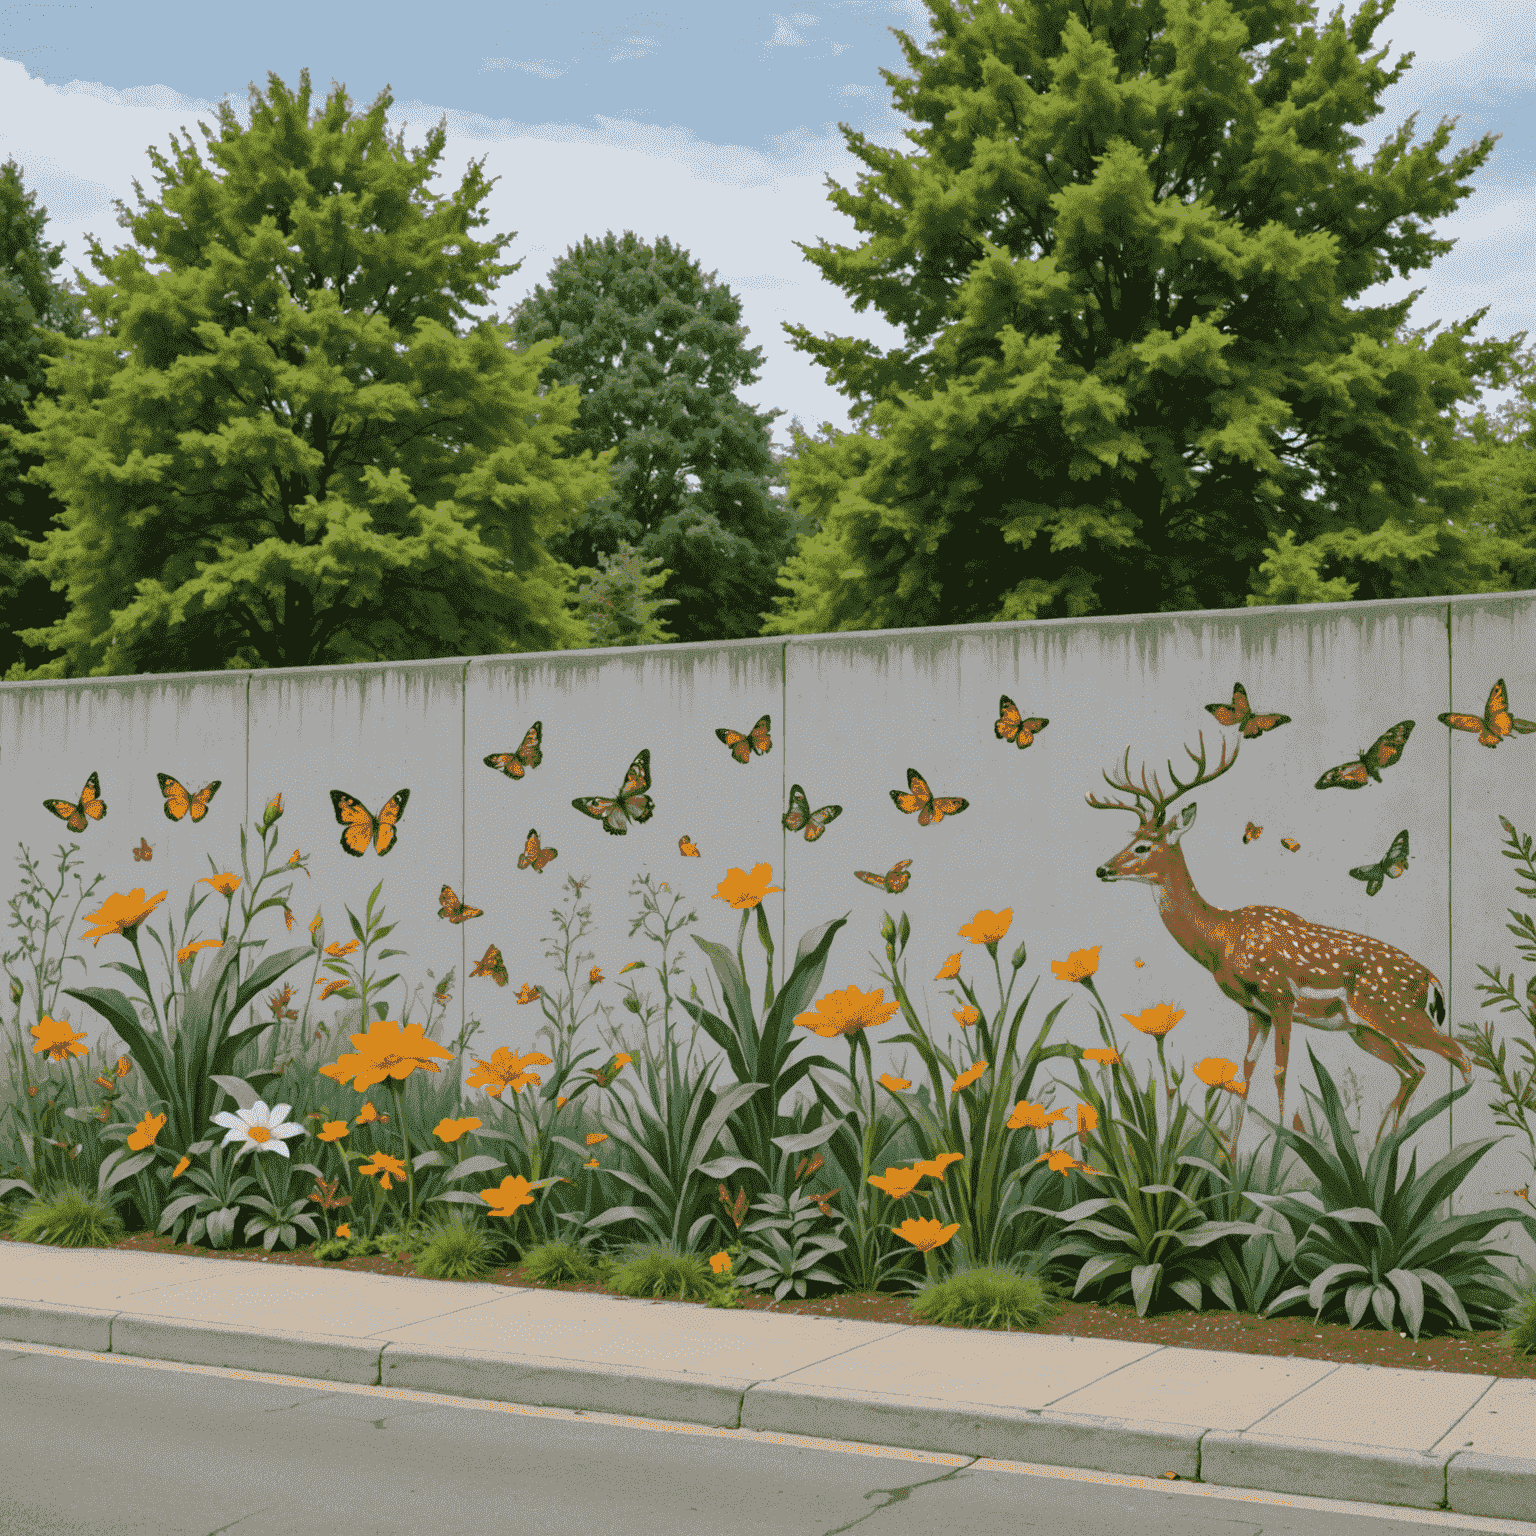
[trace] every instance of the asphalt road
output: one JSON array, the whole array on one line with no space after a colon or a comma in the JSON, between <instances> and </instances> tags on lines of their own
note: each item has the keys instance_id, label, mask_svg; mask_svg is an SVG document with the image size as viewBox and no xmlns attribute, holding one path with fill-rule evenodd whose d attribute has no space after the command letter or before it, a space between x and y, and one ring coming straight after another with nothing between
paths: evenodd
<instances>
[{"instance_id":1,"label":"asphalt road","mask_svg":"<svg viewBox=\"0 0 1536 1536\"><path fill-rule=\"evenodd\" d=\"M513 1531L531 1536L723 1536L923 1536L955 1530L970 1536L1135 1532L1137 1536L1428 1536L1459 1532L1536 1534L1536 1525L1251 1493L1234 1496L1205 1487L1064 1471L1041 1476L964 1458L571 1413L205 1368L0 1344L0 1536L269 1536L330 1530L377 1536Z\"/></svg>"}]
</instances>

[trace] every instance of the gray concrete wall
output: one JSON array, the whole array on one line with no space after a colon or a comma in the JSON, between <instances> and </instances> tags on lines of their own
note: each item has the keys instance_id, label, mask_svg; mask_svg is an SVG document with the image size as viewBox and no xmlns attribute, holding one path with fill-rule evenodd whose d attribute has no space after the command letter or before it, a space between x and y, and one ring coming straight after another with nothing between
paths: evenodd
<instances>
[{"instance_id":1,"label":"gray concrete wall","mask_svg":"<svg viewBox=\"0 0 1536 1536\"><path fill-rule=\"evenodd\" d=\"M305 670L0 685L0 767L16 839L43 856L70 835L40 802L73 797L96 770L109 813L76 839L107 890L168 889L175 908L209 864L238 869L238 824L284 793L283 847L312 855L295 893L300 924L323 908L329 937L347 937L343 907L359 912L379 879L411 984L457 967L448 1039L468 1015L484 1021L471 1054L528 1046L543 1017L515 1001L521 982L558 988L550 947L565 876L583 879L594 925L585 942L608 979L592 993L621 1025L619 968L660 952L628 929L640 910L630 882L646 870L699 913L689 932L734 945L738 917L713 894L729 868L768 862L783 893L768 897L780 972L806 930L845 913L823 986L873 988L882 910L910 915L909 987L937 1035L957 1033L939 966L958 949L983 1001L996 998L984 951L955 936L980 908L1014 910L1004 957L1022 937L1030 952L1014 1000L1039 976L1031 1019L1071 996L1052 1038L1100 1043L1088 999L1050 970L1072 950L1101 945L1097 984L1141 1080L1156 1049L1119 1017L1167 1001L1186 1011L1166 1043L1171 1063L1244 1058L1247 1016L1165 929L1148 886L1098 881L1093 871L1131 841L1133 818L1086 804L1130 750L1130 771L1185 776L1202 730L1211 767L1237 735L1205 711L1243 682L1254 708L1292 721L1243 745L1235 768L1182 800L1199 808L1181 846L1201 898L1220 909L1266 904L1395 946L1431 970L1445 988L1451 1027L1491 1020L1518 1068L1524 1019L1481 1008L1480 969L1517 962L1506 909L1527 910L1501 849L1500 814L1536 833L1536 740L1512 735L1493 750L1435 720L1442 710L1480 714L1495 678L1506 679L1514 715L1536 718L1536 592L1501 595L989 625ZM1421 1171L1456 1143L1506 1134L1463 1186L1456 1211L1503 1205L1531 1176L1527 1142L1493 1123L1487 1075L1475 1072L1473 1091L1415 1137ZM1294 1026L1285 1120L1314 1088L1309 1043L1339 1083L1358 1080L1362 1157L1399 1085L1396 1072L1341 1033ZM329 791L343 789L375 812L402 786L412 791L393 851L354 860L341 850ZM639 750L650 749L655 816L617 837L570 806L573 796L613 795ZM1358 791L1313 786L1402 719L1417 723L1400 761ZM890 802L910 767L970 808L924 828ZM201 825L166 821L156 773L223 786ZM1001 694L1051 723L1026 751L999 740L993 728ZM817 806L844 808L815 844L782 829L793 783ZM535 719L543 723L543 763L515 782L482 763L488 753L514 751ZM1406 827L1412 862L1373 897L1347 871L1376 862ZM739 766L714 734L721 725L743 731L770 714L773 750ZM1420 1050L1427 1070L1409 1112L1462 1082L1448 1061ZM910 886L896 898L854 879L854 870L883 871L910 858ZM872 1035L876 1070L902 1070L898 1018ZM1273 1041L1261 1056L1249 1102L1274 1116ZM458 927L437 919L443 883L486 914ZM559 855L542 874L516 866L530 827ZM491 941L504 953L511 987L467 975ZM92 983L116 982L101 966L126 948L112 938L86 953ZM714 977L686 936L677 951L706 999ZM17 889L14 845L0 868L0 901ZM761 998L761 950L748 930L749 977ZM1506 1229L1494 1238L1536 1260L1536 1244ZM130 859L142 836L155 848L150 864ZM75 1025L96 1036L97 1020L74 1007ZM1254 1146L1260 1125L1249 1115L1242 1141ZM685 833L702 856L680 855Z\"/></svg>"}]
</instances>

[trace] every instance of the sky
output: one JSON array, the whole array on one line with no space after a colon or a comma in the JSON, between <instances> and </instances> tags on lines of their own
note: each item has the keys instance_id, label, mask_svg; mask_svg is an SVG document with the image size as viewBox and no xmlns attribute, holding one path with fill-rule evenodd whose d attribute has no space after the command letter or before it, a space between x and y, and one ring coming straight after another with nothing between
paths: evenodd
<instances>
[{"instance_id":1,"label":"sky","mask_svg":"<svg viewBox=\"0 0 1536 1536\"><path fill-rule=\"evenodd\" d=\"M387 84L394 98L386 123L413 150L446 113L447 141L429 189L447 196L482 155L492 186L477 239L516 230L500 259L524 263L475 315L506 314L581 239L631 229L650 242L665 234L741 298L749 345L764 349L760 378L737 393L757 410L781 409L773 440L785 447L793 415L813 432L825 421L848 428L847 402L780 328L785 321L890 347L903 337L874 310L859 314L793 243L857 243L855 227L827 201L827 177L853 190L864 167L846 148L839 120L888 147L911 149L880 69L908 72L893 26L927 47L933 34L923 0L837 0L800 11L692 0L640 8L620 0L519 0L513 5L441 0L432 8L339 0L316 6L275 0L260 9L166 0L136 3L0 3L0 162L14 156L50 218L43 237L65 248L59 278L92 269L85 239L93 234L109 252L128 243L111 202L119 196L136 211L135 176L152 199L160 194L147 146L171 156L170 135L208 155L198 120L217 132L217 104L226 97L246 125L250 84L266 90L269 69L296 91L302 66L312 74L312 116L338 80L361 113ZM1428 272L1382 286L1371 301L1423 287L1411 323L1449 322L1489 305L1481 334L1536 333L1536 242L1530 192L1536 173L1536 0L1446 0L1403 0L1376 37L1418 57L1405 79L1386 93L1382 115L1363 129L1365 155L1414 111L1420 139L1444 116L1458 117L1453 149L1491 131L1503 136L1459 212L1437 231L1459 243Z\"/></svg>"}]
</instances>

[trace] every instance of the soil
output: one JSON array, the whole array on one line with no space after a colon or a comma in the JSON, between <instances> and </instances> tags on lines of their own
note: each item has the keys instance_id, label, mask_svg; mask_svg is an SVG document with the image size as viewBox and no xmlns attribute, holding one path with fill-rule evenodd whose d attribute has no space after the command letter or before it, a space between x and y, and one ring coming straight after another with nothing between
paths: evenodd
<instances>
[{"instance_id":1,"label":"soil","mask_svg":"<svg viewBox=\"0 0 1536 1536\"><path fill-rule=\"evenodd\" d=\"M1048 1335L1122 1340L1196 1349L1290 1357L1430 1371L1472 1373L1510 1379L1536 1380L1536 1354L1516 1355L1501 1330L1461 1331L1419 1340L1363 1324L1352 1330L1340 1324L1315 1323L1305 1314L1264 1319L1250 1314L1180 1309L1139 1317L1132 1305L1064 1301L1055 1317L1030 1331ZM170 1254L228 1261L319 1267L395 1277L417 1277L409 1255L352 1257L332 1264L315 1258L310 1247L268 1254L259 1247L220 1251L187 1244L173 1246L169 1236L147 1232L123 1237L109 1245L118 1250ZM846 1318L911 1326L929 1326L913 1315L908 1296L879 1293L845 1293L776 1302L769 1296L744 1291L742 1309L821 1317ZM517 1266L492 1269L477 1282L445 1282L531 1286ZM598 1283L571 1283L549 1288L625 1299Z\"/></svg>"}]
</instances>

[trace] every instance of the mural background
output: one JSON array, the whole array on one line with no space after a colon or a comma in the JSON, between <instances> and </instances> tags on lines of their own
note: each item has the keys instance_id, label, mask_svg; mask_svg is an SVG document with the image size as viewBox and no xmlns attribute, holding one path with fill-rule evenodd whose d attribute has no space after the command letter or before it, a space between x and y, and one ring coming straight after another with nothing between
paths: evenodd
<instances>
[{"instance_id":1,"label":"mural background","mask_svg":"<svg viewBox=\"0 0 1536 1536\"><path fill-rule=\"evenodd\" d=\"M1170 1065L1245 1055L1248 1019L1162 925L1150 887L1094 877L1136 831L1131 815L1089 807L1085 797L1115 798L1103 771L1189 776L1202 731L1209 767L1240 741L1236 766L1179 801L1199 810L1181 845L1200 896L1218 908L1279 905L1314 923L1382 939L1428 967L1446 990L1449 1032L1490 1021L1518 1068L1524 1018L1482 1007L1479 966L1507 970L1518 961L1506 909L1522 910L1498 817L1536 833L1536 741L1512 734L1492 750L1435 719L1442 711L1481 714L1495 679L1506 680L1513 715L1536 718L1536 593L1020 623L333 668L0 685L0 767L14 840L0 863L0 904L19 889L18 842L51 869L59 842L77 841L102 891L165 890L178 919L194 879L239 866L239 830L283 793L282 846L310 856L294 890L296 943L318 909L337 940L380 879L404 982L389 991L391 1019L416 987L415 1019L448 969L456 972L442 1040L479 1019L470 1053L529 1048L544 1016L516 999L525 982L557 992L560 966L547 955L574 876L590 914L580 1006L606 1005L608 1024L638 1033L613 980L632 959L655 997L658 948L632 932L641 875L699 914L672 946L685 968L673 991L715 999L714 977L690 933L734 946L739 917L714 893L729 869L771 864L776 982L805 931L847 913L823 980L826 990L875 986L881 912L910 916L908 988L940 1036L963 998L933 978L978 909L1014 911L1002 957L1027 942L1019 995L1039 978L1025 1027L1075 990L1050 969L1072 951L1100 945L1097 982L1131 1066L1143 1082L1155 1047L1119 1019L1165 1001L1186 1011L1165 1042ZM1529 1144L1493 1121L1493 1080L1474 1067L1473 1090L1414 1137L1421 1170L1468 1140L1506 1135L1461 1187L1456 1212L1493 1208L1530 1181ZM1355 1086L1362 1158L1400 1084L1394 1071L1337 1031L1292 1028L1285 1121L1316 1091L1308 1044L1347 1093ZM343 790L375 814L402 787L411 792L388 855L344 853L330 791ZM617 836L570 805L574 797L614 796L641 749L650 751L652 817ZM1399 760L1358 791L1313 786L1404 718L1416 726ZM968 808L925 827L891 803L911 769ZM1230 702L1241 681L1255 710L1292 718L1252 741L1217 723L1205 705ZM46 798L74 799L95 771L108 813L77 836L42 806ZM166 820L158 773L196 790L220 782L202 822ZM1348 870L1380 861L1401 829L1411 834L1409 867L1372 896ZM995 734L1001 694L1047 724L1024 751ZM843 807L813 843L782 825L796 783L812 808ZM1414 1114L1463 1080L1446 1059L1419 1050L1427 1073L1408 1105ZM543 760L514 780L482 759L516 750L538 720ZM107 939L65 985L111 985L121 940ZM746 733L766 713L772 748L737 763L716 729ZM1050 1037L1099 1044L1088 1003L1073 999ZM1248 1103L1274 1118L1273 1040L1261 1053ZM900 1032L899 1018L871 1034L876 1072L917 1064L880 1039ZM880 874L909 859L909 884L896 896L855 879L856 869ZM454 925L438 918L444 884L485 915ZM503 954L510 985L469 973L491 943ZM517 864L533 829L556 856L541 871ZM1501 1228L1490 1241L1536 1261L1530 1238ZM95 1042L103 1021L72 1001L70 1019ZM762 950L748 933L748 978L761 993ZM1240 1145L1254 1147L1266 1128L1247 1114ZM606 979L585 991L590 964Z\"/></svg>"}]
</instances>

